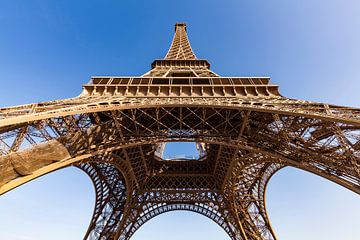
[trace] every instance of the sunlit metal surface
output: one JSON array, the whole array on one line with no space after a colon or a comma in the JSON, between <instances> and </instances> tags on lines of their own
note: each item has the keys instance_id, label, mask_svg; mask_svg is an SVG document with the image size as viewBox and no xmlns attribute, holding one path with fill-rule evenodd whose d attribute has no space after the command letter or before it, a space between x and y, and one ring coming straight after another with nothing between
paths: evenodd
<instances>
[{"instance_id":1,"label":"sunlit metal surface","mask_svg":"<svg viewBox=\"0 0 360 240\"><path fill-rule=\"evenodd\" d=\"M150 219L162 213L177 210L186 210L196 212L211 218L227 232L231 239L251 240L276 239L266 212L265 199L265 190L270 177L282 167L291 166L311 172L341 185L360 194L360 109L286 98L279 94L277 86L269 83L270 79L266 77L222 77L211 71L208 61L197 59L190 46L184 23L177 23L172 44L165 58L153 62L151 70L140 77L101 76L92 78L90 82L84 85L81 95L75 98L4 108L0 108L0 195L35 178L67 166L77 166L86 172L93 181L96 192L96 207L85 239L129 239L137 229ZM200 157L199 161L166 161L162 159L165 143L175 141L196 142Z\"/></svg>"}]
</instances>

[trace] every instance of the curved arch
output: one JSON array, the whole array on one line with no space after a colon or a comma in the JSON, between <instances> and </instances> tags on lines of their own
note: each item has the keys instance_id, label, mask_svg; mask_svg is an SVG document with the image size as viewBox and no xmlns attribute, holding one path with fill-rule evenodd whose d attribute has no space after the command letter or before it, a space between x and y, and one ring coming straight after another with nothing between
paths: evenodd
<instances>
[{"instance_id":1,"label":"curved arch","mask_svg":"<svg viewBox=\"0 0 360 240\"><path fill-rule=\"evenodd\" d=\"M296 164L292 161L290 161L286 164L282 163L273 163L265 164L264 167L260 167L259 171L263 171L259 178L254 178L252 185L252 192L250 197L248 201L248 205L245 209L249 209L249 205L253 204L254 209L250 215L253 222L256 218L258 222L260 217L262 221L260 225L257 226L257 229L263 229L263 232L259 234L264 236L266 231L268 231L267 237L264 237L264 239L276 239L276 236L270 223L268 213L266 209L266 189L271 178L275 173L281 169L286 166L290 166L313 174L319 176L337 184L341 185L346 188L358 194L360 193L355 189L351 188L346 184L339 182L337 178L335 178L327 172L320 172L315 169L305 168L300 165ZM246 175L249 176L249 173L240 174L238 171L236 174L239 179ZM239 196L244 203L244 198L242 197L246 194L239 194ZM247 171L246 167L242 169L245 173ZM258 163L254 163L254 165L259 166L259 161ZM245 189L244 191L249 191L250 187L248 190ZM239 181L233 180L231 181L238 182ZM251 168L251 165L247 167Z\"/></svg>"},{"instance_id":2,"label":"curved arch","mask_svg":"<svg viewBox=\"0 0 360 240\"><path fill-rule=\"evenodd\" d=\"M246 219L244 225L248 225L248 234L249 236L254 229L262 229L257 233L264 239L277 239L270 222L266 207L266 191L270 178L279 170L286 166L291 166L324 178L349 189L358 194L359 194L359 187L353 188L347 183L340 180L330 172L326 171L322 171L314 167L305 167L293 160L284 157L280 155L269 152L259 151L263 153L269 154L267 160L262 159L258 159L259 155L255 154L255 159L249 159L248 163L244 165L242 164L236 165L232 174L233 178L229 179L225 186L225 190L229 196L234 196L238 199L236 205L240 206L239 211L240 218ZM238 186L235 189L234 186Z\"/></svg>"},{"instance_id":3,"label":"curved arch","mask_svg":"<svg viewBox=\"0 0 360 240\"><path fill-rule=\"evenodd\" d=\"M172 141L194 141L187 138L178 138L175 140L170 140L163 136L148 138L147 137L134 139L125 143L121 142L114 142L104 149L95 149L95 151L72 157L71 156L38 169L30 174L20 177L1 186L0 187L0 195L12 189L36 178L43 175L61 168L83 161L99 154L102 154L126 147L150 143L156 143ZM241 149L252 151L260 152L270 156L273 162L286 164L306 170L322 176L343 186L359 194L360 190L359 186L352 182L348 182L347 179L342 179L336 176L336 170L328 171L308 164L304 165L301 161L292 159L286 156L284 156L269 149L264 150L251 143L242 139L235 140L231 140L220 137L204 137L197 140L206 143L210 143L229 146ZM57 143L59 147L63 148L63 144ZM292 155L296 156L296 150ZM347 177L345 174L341 176Z\"/></svg>"},{"instance_id":4,"label":"curved arch","mask_svg":"<svg viewBox=\"0 0 360 240\"><path fill-rule=\"evenodd\" d=\"M123 142L116 141L110 144L109 143L109 147L103 149L99 146L90 152L81 154L77 156L68 156L71 154L60 154L60 157L65 156L65 158L44 166L36 170L29 174L24 175L1 186L0 187L0 195L5 193L23 184L46 174L54 171L68 166L75 165L82 162L95 161L91 159L99 155L107 154L120 149L134 146L143 145L151 143L154 144L163 142L180 141L194 141L191 139L186 138L168 139L161 135L159 136L155 136L151 138L143 137L136 138L131 141ZM216 144L229 146L234 147L246 142L236 140L230 141L225 139L221 137L209 137L200 139L201 142L212 144ZM63 149L64 145L57 141L55 142L52 140L51 144L53 144L55 148L59 148ZM248 149L253 149L245 144L241 148ZM33 147L32 151L37 152L37 147ZM25 153L26 155L33 155L27 151ZM21 152L15 154L21 156ZM40 148L44 148L41 145Z\"/></svg>"},{"instance_id":5,"label":"curved arch","mask_svg":"<svg viewBox=\"0 0 360 240\"><path fill-rule=\"evenodd\" d=\"M91 162L79 164L79 168L86 172L89 176L94 184L96 195L96 200L92 218L86 233L84 239L101 239L105 238L108 239L114 236L116 233L118 225L118 221L122 219L128 193L123 174L113 165L108 163Z\"/></svg>"},{"instance_id":6,"label":"curved arch","mask_svg":"<svg viewBox=\"0 0 360 240\"><path fill-rule=\"evenodd\" d=\"M169 204L163 204L152 206L152 210L145 213L137 221L132 227L128 236L130 238L140 227L153 218L167 212L176 211L190 211L204 216L208 218L214 222L224 230L228 235L231 239L235 239L236 235L234 233L234 226L231 225L214 207L211 207L204 204L191 204L187 203Z\"/></svg>"},{"instance_id":7,"label":"curved arch","mask_svg":"<svg viewBox=\"0 0 360 240\"><path fill-rule=\"evenodd\" d=\"M231 178L227 182L224 189L225 193L228 198L233 199L232 207L236 213L237 219L241 222L244 229L244 235L251 239L262 239L275 240L276 236L270 223L266 209L265 198L265 194L268 181L275 172L282 168L281 164L274 162L266 162L257 160L258 154L246 156L246 160L251 161L251 157L255 159L255 161L242 166L238 164L234 167L234 172Z\"/></svg>"},{"instance_id":8,"label":"curved arch","mask_svg":"<svg viewBox=\"0 0 360 240\"><path fill-rule=\"evenodd\" d=\"M216 188L223 188L225 197L229 199L233 217L232 224L237 229L241 228L242 234L251 238L275 239L265 208L265 187L270 176L267 170L271 166L294 166L327 178L360 194L359 124L356 115L344 121L344 116L322 112L309 113L305 112L272 110L261 104L255 104L248 107L245 103L238 107L234 100L220 100L221 108L205 103L192 103L182 109L187 111L189 116L181 127L176 125L176 120L180 120L180 110L175 107L182 106L176 101L167 103L162 102L150 104L145 108L137 106L141 102L130 102L123 105L111 102L114 106L101 103L97 106L85 105L81 116L69 115L63 118L59 117L57 124L61 129L59 136L47 138L44 143L33 145L30 150L18 151L17 147L27 133L27 128L43 130L50 126L54 126L53 119L47 119L40 123L46 125L39 128L39 122L31 123L25 128L19 125L10 130L6 127L2 127L2 132L11 131L17 134L14 145L3 159L12 164L15 177L20 177L0 187L1 194L17 186L49 172L71 165L85 164L92 161L99 155L109 155L122 149L171 141L196 141L211 145L224 145L232 149L226 153L228 160L215 168L211 177L217 176ZM139 171L126 174L134 186L133 191L152 186L136 181L136 174L142 174L142 180L157 172L146 172L138 167ZM224 118L207 122L208 118L202 118L203 124L198 124L199 112L209 111L209 116L221 116L221 109L237 109L228 113L232 116L226 115L232 122ZM33 165L34 155L42 160L48 156L45 149L49 146L63 150L57 155L51 155L51 160L37 161ZM235 170L243 171L244 180L240 197L234 190L239 187L237 180L240 175ZM124 219L119 226L111 225L111 234L119 234L119 229L131 226ZM37 116L53 116L55 110L49 115L45 112L33 113ZM129 198L125 204L131 207L135 198ZM160 109L169 119L158 117ZM98 111L103 111L100 116L86 114ZM77 109L70 110L65 114L76 114ZM288 114L279 116L279 112ZM138 155L145 154L139 150ZM356 137L349 136L349 132ZM120 165L125 161L118 161ZM218 150L218 156L222 151Z\"/></svg>"},{"instance_id":9,"label":"curved arch","mask_svg":"<svg viewBox=\"0 0 360 240\"><path fill-rule=\"evenodd\" d=\"M117 124L115 119L113 124L112 122L111 126L107 126L111 129L113 129L103 136L95 136L101 134L104 130L103 126L109 123L97 123L98 126L88 127L86 133L79 134L72 136L66 132L64 133L70 136L62 136L58 139L63 143L55 145L60 148L65 148L64 152L68 155L74 156L74 154L78 154L78 151L83 152L85 151L84 147L91 148L90 143L86 141L89 137L91 139L99 137L103 138L108 138L112 135L119 134L116 132ZM315 130L311 139L305 139L309 136L295 136L296 138L290 140L299 142L302 144L301 148L306 149L306 153L302 153L300 155L309 154L308 147L309 144L314 145L314 147L322 147L313 144L324 140L324 136L328 136L329 134L335 136L339 139L337 145L339 145L338 148L342 148L346 149L348 144L346 144L347 140L343 135L341 131L347 131L347 129L351 129L356 130L360 128L360 127L356 127L358 123L356 121L350 126L334 126L330 128L326 128L325 130L330 132L325 134L324 133L322 128L319 135ZM289 141L289 131L299 131L299 128L306 128L310 129L314 123L305 121L305 124L300 121L293 126L287 126L282 123L278 115L275 114L274 120L271 120L278 124L272 124L271 128L271 132L265 132L269 135L268 137L267 148L271 148L270 144L275 140L270 138L273 137L279 138L277 135L280 133L280 140L283 140L285 144ZM154 132L153 135L154 137L147 139L153 142L157 142L157 138L164 139L160 141L169 141L169 138L165 136L163 132ZM63 119L63 122L67 122L63 125L61 127L69 128L76 127L80 128L81 127L72 125L76 123L68 123L72 119ZM28 172L21 169L21 163L19 168L14 171L18 171L20 168L20 173L15 173L15 175L19 175L21 176L28 175ZM97 143L97 148L103 148L105 147L111 149L113 144L109 141L105 146L102 146ZM196 141L205 141L212 137L205 136L203 137L196 137ZM224 142L234 141L234 139L231 139L232 136L224 136ZM358 153L358 145L360 144L360 140L354 140L356 141L354 144ZM90 117L84 117L84 119L74 119L79 122L84 122L89 120L85 119ZM11 162L13 165L14 159L5 159L5 162ZM76 141L82 143L82 146L75 146ZM211 108L211 106L203 105L198 105L207 108ZM123 109L134 108L132 107L122 106ZM14 134L20 134L23 139L23 134L18 133L17 131L21 131L16 129L16 133ZM238 145L241 141L241 139L235 139ZM10 153L7 155L14 155L12 150L10 148ZM234 109L243 109L238 107L228 107ZM324 123L315 123L315 127ZM356 174L360 176L360 170L358 170ZM257 146L256 140L253 144L253 146ZM289 119L292 121L296 121L294 116L294 119ZM331 115L330 117L335 118L336 116ZM151 109L151 106L148 106L147 109ZM7 128L4 128L4 131L8 131ZM342 121L339 117L338 121ZM94 151L93 147L90 151ZM104 106L101 103L100 106ZM42 115L42 112L38 113ZM150 129L146 129L147 132ZM356 132L355 135L359 135ZM270 136L274 134L276 136ZM182 140L186 142L186 139ZM74 146L68 146L72 144ZM343 144L345 146L339 146ZM5 155L5 158L9 157ZM56 161L60 161L57 158ZM355 160L352 162L356 162L356 158ZM230 138L230 140L225 138ZM53 141L53 139L48 142ZM136 140L134 142L136 145ZM356 118L356 115L353 116ZM15 153L18 155L18 152ZM259 121L258 119L255 121ZM337 149L331 150L333 151ZM63 157L60 159L63 159L64 155ZM354 165L355 163L351 163ZM256 112L257 110L253 111ZM211 127L214 128L214 126ZM254 105L257 106L259 105ZM26 135L26 130L25 133ZM13 134L15 133L10 133ZM182 136L177 136L180 137ZM232 144L234 143L229 143ZM48 146L50 145L45 145ZM330 149L332 148L327 148ZM7 164L10 165L12 164Z\"/></svg>"},{"instance_id":10,"label":"curved arch","mask_svg":"<svg viewBox=\"0 0 360 240\"><path fill-rule=\"evenodd\" d=\"M52 110L41 109L34 111L37 106L29 105L19 109L10 107L2 109L3 114L5 118L0 119L0 128L16 124L17 125L27 122L36 121L49 118L88 113L94 113L106 111L130 109L166 107L180 107L185 105L193 107L218 107L219 105L223 108L275 113L280 114L301 116L321 119L331 121L336 121L356 125L360 125L360 115L357 109L353 108L337 106L331 106L324 104L307 102L278 97L279 98L261 98L253 99L249 98L243 99L235 98L237 99L212 98L213 101L208 101L204 98L200 98L195 101L193 99L173 98L143 98L141 99L120 97L116 98L111 97L107 99L104 97L99 99L91 97L87 98L74 98L69 100L74 106L74 102L78 102L76 106L66 107L62 105L47 106ZM14 114L12 117L8 117L8 112ZM303 111L304 107L309 110Z\"/></svg>"},{"instance_id":11,"label":"curved arch","mask_svg":"<svg viewBox=\"0 0 360 240\"><path fill-rule=\"evenodd\" d=\"M208 239L230 240L231 239L227 233L216 223L212 220L207 217L195 212L186 210L176 210L174 211L170 211L159 215L151 219L143 225L132 235L131 240L154 239L176 239L180 240L185 239L189 240Z\"/></svg>"}]
</instances>

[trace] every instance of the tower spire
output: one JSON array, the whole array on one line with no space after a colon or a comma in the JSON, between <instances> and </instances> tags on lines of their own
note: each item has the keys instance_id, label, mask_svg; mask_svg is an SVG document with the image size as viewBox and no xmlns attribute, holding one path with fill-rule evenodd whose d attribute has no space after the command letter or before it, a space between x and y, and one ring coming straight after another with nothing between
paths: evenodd
<instances>
[{"instance_id":1,"label":"tower spire","mask_svg":"<svg viewBox=\"0 0 360 240\"><path fill-rule=\"evenodd\" d=\"M171 46L165 57L165 59L179 59L183 60L192 59L197 59L194 53L193 52L188 39L186 29L186 23L182 22L177 22L175 25L175 32Z\"/></svg>"}]
</instances>

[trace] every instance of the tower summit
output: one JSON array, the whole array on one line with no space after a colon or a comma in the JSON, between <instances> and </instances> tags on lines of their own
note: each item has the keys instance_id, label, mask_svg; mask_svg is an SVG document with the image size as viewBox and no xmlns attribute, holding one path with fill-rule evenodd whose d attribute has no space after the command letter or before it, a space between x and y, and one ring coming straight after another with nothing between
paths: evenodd
<instances>
[{"instance_id":1,"label":"tower summit","mask_svg":"<svg viewBox=\"0 0 360 240\"><path fill-rule=\"evenodd\" d=\"M175 24L175 32L174 37L169 50L165 57L165 59L175 59L180 60L178 59L187 60L192 60L196 59L196 57L191 48L187 35L186 28L186 24L182 22L179 22Z\"/></svg>"},{"instance_id":2,"label":"tower summit","mask_svg":"<svg viewBox=\"0 0 360 240\"><path fill-rule=\"evenodd\" d=\"M158 215L169 211L180 210L192 211L206 216L214 221L225 230L232 240L276 240L267 215L265 203L265 190L271 176L283 167L290 166L316 174L360 194L360 109L286 98L279 93L277 85L272 85L268 77L222 77L210 70L210 64L205 60L197 59L190 46L185 23L176 23L174 36L169 50L164 59L154 60L149 71L141 76L128 77L118 76L95 76L84 86L80 96L68 99L10 107L0 108L0 195L45 174L69 166L75 166L87 173L93 182L96 194L94 213L84 239L129 239L145 222ZM182 159L163 159L164 145L169 142L194 142L199 152L199 160Z\"/></svg>"}]
</instances>

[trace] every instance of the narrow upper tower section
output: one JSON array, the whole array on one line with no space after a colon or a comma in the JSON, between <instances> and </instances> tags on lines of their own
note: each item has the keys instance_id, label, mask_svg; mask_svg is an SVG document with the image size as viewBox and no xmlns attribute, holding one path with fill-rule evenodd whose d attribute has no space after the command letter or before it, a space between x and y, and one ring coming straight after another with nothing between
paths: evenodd
<instances>
[{"instance_id":1,"label":"narrow upper tower section","mask_svg":"<svg viewBox=\"0 0 360 240\"><path fill-rule=\"evenodd\" d=\"M253 97L281 97L278 91L278 86L269 84L269 78L265 77L258 77L254 78L244 77L222 77L211 70L209 62L205 59L198 59L192 50L187 35L187 31L186 24L182 22L175 23L175 33L169 50L164 58L154 60L151 65L151 69L143 75L137 77L107 76L97 76L92 78L89 84L84 85L84 90L81 96L115 96L148 98L151 97L207 97L211 98L216 97L232 97L236 98Z\"/></svg>"},{"instance_id":2,"label":"narrow upper tower section","mask_svg":"<svg viewBox=\"0 0 360 240\"><path fill-rule=\"evenodd\" d=\"M155 59L151 66L153 68L148 72L141 76L145 77L149 76L154 77L214 77L219 76L210 70L210 65L208 61L204 59L198 59L195 55L191 47L188 39L187 32L186 23L182 22L175 23L175 33L170 47L164 59Z\"/></svg>"},{"instance_id":3,"label":"narrow upper tower section","mask_svg":"<svg viewBox=\"0 0 360 240\"><path fill-rule=\"evenodd\" d=\"M186 27L186 23L182 22L179 22L175 24L175 33L172 42L171 46L165 57L165 59L170 60L174 59L179 60L193 60L197 59L191 47L187 36Z\"/></svg>"}]
</instances>

